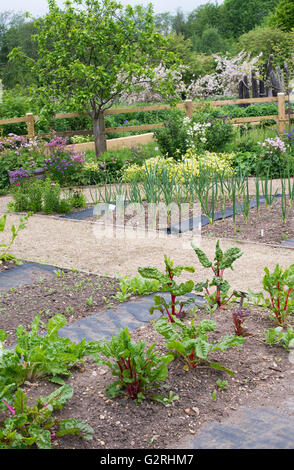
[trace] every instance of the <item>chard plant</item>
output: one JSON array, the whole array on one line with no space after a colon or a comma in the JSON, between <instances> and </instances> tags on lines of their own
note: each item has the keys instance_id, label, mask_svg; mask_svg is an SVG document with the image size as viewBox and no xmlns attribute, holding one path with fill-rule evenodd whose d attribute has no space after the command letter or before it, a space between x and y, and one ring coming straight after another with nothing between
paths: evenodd
<instances>
[{"instance_id":1,"label":"chard plant","mask_svg":"<svg viewBox=\"0 0 294 470\"><path fill-rule=\"evenodd\" d=\"M205 292L205 297L211 307L214 309L222 307L228 303L235 294L235 292L229 296L230 285L227 280L224 279L224 271L229 268L233 270L232 266L235 261L242 256L243 252L239 248L235 247L230 248L223 252L220 247L218 240L216 246L214 261L210 261L204 252L200 250L192 241L191 245L195 252L201 265L207 269L211 269L213 273L213 277L211 281L202 282L195 284L195 292ZM209 287L215 288L215 291L212 293Z\"/></svg>"},{"instance_id":2,"label":"chard plant","mask_svg":"<svg viewBox=\"0 0 294 470\"><path fill-rule=\"evenodd\" d=\"M190 369L195 369L203 360L210 367L227 372L230 375L234 375L232 371L224 366L217 362L210 362L209 357L210 353L217 351L225 351L230 347L243 345L245 338L234 335L225 335L215 343L210 343L207 336L207 332L215 331L216 327L216 322L211 320L204 320L195 325L194 321L191 321L191 326L187 325L179 319L176 318L172 324L166 317L161 317L154 323L154 327L157 332L164 336L168 349L175 352L185 363L185 368Z\"/></svg>"},{"instance_id":3,"label":"chard plant","mask_svg":"<svg viewBox=\"0 0 294 470\"><path fill-rule=\"evenodd\" d=\"M264 268L265 274L263 278L263 289L269 294L269 298L265 298L263 292L250 294L257 299L259 304L260 301L263 306L271 310L272 316L279 326L284 326L287 324L289 315L294 312L294 263L289 268L284 270L277 264L273 272L271 274L268 268Z\"/></svg>"},{"instance_id":4,"label":"chard plant","mask_svg":"<svg viewBox=\"0 0 294 470\"><path fill-rule=\"evenodd\" d=\"M250 314L250 310L248 309L243 308L239 306L238 308L233 311L232 316L233 321L235 330L235 334L238 336L248 336L249 334L247 328L244 328L243 324L246 319Z\"/></svg>"},{"instance_id":5,"label":"chard plant","mask_svg":"<svg viewBox=\"0 0 294 470\"><path fill-rule=\"evenodd\" d=\"M277 326L279 327L269 329L264 332L264 336L265 340L266 343L271 346L278 345L282 345L286 350L290 350L294 348L294 334L293 327L289 325L286 331L282 326Z\"/></svg>"},{"instance_id":6,"label":"chard plant","mask_svg":"<svg viewBox=\"0 0 294 470\"><path fill-rule=\"evenodd\" d=\"M43 336L39 335L39 330L40 316L35 317L32 323L30 332L27 332L21 325L17 329L17 343L14 349L9 349L4 347L4 342L8 336L6 332L0 329L0 388L8 387L13 384L15 388L27 380L32 381L35 379L47 377L52 381L59 383L63 383L60 376L69 377L71 368L82 363L82 358L86 355L92 353L95 348L91 342L87 343L84 339L79 343L75 344L69 338L58 336L59 329L66 325L65 317L59 313L48 321L47 330Z\"/></svg>"},{"instance_id":7,"label":"chard plant","mask_svg":"<svg viewBox=\"0 0 294 470\"><path fill-rule=\"evenodd\" d=\"M164 381L168 374L167 364L171 362L174 358L172 354L161 355L156 351L154 351L155 343L146 349L146 343L142 341L136 343L132 341L129 332L127 328L120 330L118 336L113 336L111 341L106 341L103 343L97 343L97 350L93 357L97 363L107 365L111 370L113 376L118 379L108 386L106 392L109 397L113 398L119 395L125 395L138 404L144 399L148 398L158 400L160 395L152 395L152 390L160 386L159 382Z\"/></svg>"},{"instance_id":8,"label":"chard plant","mask_svg":"<svg viewBox=\"0 0 294 470\"><path fill-rule=\"evenodd\" d=\"M175 266L170 258L164 255L165 269L164 273L160 272L156 267L139 267L138 271L143 278L156 280L159 281L159 290L162 292L169 292L170 296L170 302L167 302L162 296L156 295L154 297L155 305L150 308L149 312L153 314L155 310L159 310L163 315L167 315L170 322L174 322L174 319L179 317L183 311L184 307L195 303L194 298L179 300L176 299L189 293L193 290L194 282L191 280L177 284L174 279L176 276L180 276L184 270L185 271L192 273L194 272L194 267L181 265Z\"/></svg>"},{"instance_id":9,"label":"chard plant","mask_svg":"<svg viewBox=\"0 0 294 470\"><path fill-rule=\"evenodd\" d=\"M27 406L28 398L22 390L18 389L14 396L13 402L9 404L2 399L2 401L11 415L3 421L0 420L0 449L26 449L34 446L40 449L51 449L52 438L61 437L65 435L75 435L88 440L92 439L93 433L93 429L84 421L77 419L60 419L56 416L52 416L53 411L62 409L63 405L73 396L73 391L72 387L68 385L64 385L45 397L39 397L34 406Z\"/></svg>"},{"instance_id":10,"label":"chard plant","mask_svg":"<svg viewBox=\"0 0 294 470\"><path fill-rule=\"evenodd\" d=\"M0 246L2 249L0 253L0 264L4 262L12 260L17 264L22 264L20 260L9 252L16 238L21 230L25 229L29 217L34 213L30 212L24 216L19 218L19 223L17 227L15 224L12 224L11 229L11 236L10 240L7 244L1 243ZM0 232L4 232L5 228L6 228L7 216L8 215L4 214L0 218Z\"/></svg>"}]
</instances>

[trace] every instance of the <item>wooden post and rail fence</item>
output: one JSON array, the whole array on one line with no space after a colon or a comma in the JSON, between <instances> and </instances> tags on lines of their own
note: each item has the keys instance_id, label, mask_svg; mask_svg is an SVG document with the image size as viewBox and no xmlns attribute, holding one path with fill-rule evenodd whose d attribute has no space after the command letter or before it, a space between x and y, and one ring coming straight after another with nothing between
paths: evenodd
<instances>
[{"instance_id":1,"label":"wooden post and rail fence","mask_svg":"<svg viewBox=\"0 0 294 470\"><path fill-rule=\"evenodd\" d=\"M245 117L239 118L232 118L231 121L237 126L244 124L250 123L254 125L258 124L264 120L275 120L280 133L285 132L288 119L286 115L286 95L283 93L278 93L277 97L252 98L212 101L208 102L212 107L230 105L240 105L257 103L276 102L278 106L278 114L274 115ZM27 126L27 137L31 139L48 136L50 134L37 134L35 130L35 122L40 118L28 112L25 117L18 117L14 118L0 119L0 125L19 123L25 122ZM169 105L155 105L153 106L123 108L110 108L104 112L105 115L127 113L166 110L174 109ZM130 126L110 128L105 128L105 133L144 131L149 131L153 129L163 127L163 123L151 124L135 126ZM187 100L184 102L176 105L176 109L183 109L188 117L192 117L193 111L204 102ZM79 130L75 131L70 131L56 132L55 134L60 136L89 135L93 134L93 130ZM84 117L88 114L72 113L56 114L53 119L60 119Z\"/></svg>"}]
</instances>

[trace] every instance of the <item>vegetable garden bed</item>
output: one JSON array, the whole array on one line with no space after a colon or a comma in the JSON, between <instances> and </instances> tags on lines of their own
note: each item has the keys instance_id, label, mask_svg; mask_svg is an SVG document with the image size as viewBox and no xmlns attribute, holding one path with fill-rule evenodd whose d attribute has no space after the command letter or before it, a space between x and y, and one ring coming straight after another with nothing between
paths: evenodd
<instances>
[{"instance_id":1,"label":"vegetable garden bed","mask_svg":"<svg viewBox=\"0 0 294 470\"><path fill-rule=\"evenodd\" d=\"M187 368L187 364L178 358L168 364L168 376L157 391L168 397L163 404L148 398L138 405L132 400L122 396L114 398L106 397L106 387L113 382L111 371L104 365L98 365L91 356L87 356L72 367L68 378L63 378L65 384L73 388L74 394L65 406L55 414L59 420L75 418L82 420L93 428L93 440L86 440L73 435L52 437L52 448L76 449L177 449L182 439L193 438L206 422L221 421L239 411L242 406L252 407L259 406L274 393L283 396L285 387L291 385L293 378L293 365L289 360L289 352L277 345L271 347L264 342L264 331L274 326L267 309L250 306L250 314L245 321L248 335L244 344L224 351L217 350L211 353L209 359L211 363L219 362L228 371L211 368L206 361L200 361L195 368ZM54 314L63 313L70 326L82 318L91 318L94 312L106 313L111 301L118 317L125 313L124 308L129 302L120 305L113 297L117 291L118 280L72 271L56 270L55 274L48 273L41 279L36 277L35 282L12 289L5 294L1 294L2 306L0 327L9 333L5 345L15 344L17 327L22 324L28 332L32 321L38 314L46 327L48 320L54 321ZM231 315L236 309L236 305L228 304L208 317L205 309L199 307L192 313L188 311L180 318L188 326L193 318L197 323L208 318L216 322L216 328L207 333L209 343L217 343L223 336L235 333ZM162 336L154 328L143 298L136 311L146 318L148 323L130 332L132 341L144 341L149 346L156 343L156 351L166 355L168 351ZM32 405L38 397L47 395L57 389L57 385L39 377L30 377L21 387L28 398L28 405ZM12 412L8 410L0 412L0 420L10 416ZM41 324L40 333L45 334Z\"/></svg>"},{"instance_id":2,"label":"vegetable garden bed","mask_svg":"<svg viewBox=\"0 0 294 470\"><path fill-rule=\"evenodd\" d=\"M97 222L108 225L112 223L120 226L124 226L134 230L139 229L152 228L152 230L166 230L167 234L174 233L187 232L190 230L199 231L198 225L201 221L202 226L201 231L202 236L212 236L216 238L225 238L277 245L282 243L287 246L287 240L292 240L294 237L294 206L290 204L289 198L286 202L287 208L285 221L283 220L282 211L282 200L279 196L268 206L262 198L257 209L256 204L256 199L252 196L250 200L251 207L248 211L248 221L245 218L240 204L234 220L232 210L231 201L227 201L224 207L220 202L215 208L214 223L210 224L203 210L197 205L190 204L188 209L175 209L172 214L164 217L160 220L153 215L154 219L154 223L148 222L148 203L144 202L142 205L143 215L132 206L126 207L124 213L119 213L113 204L108 206L113 208L108 215L106 220L105 215L97 216L93 214L94 208L89 208L81 211L77 210L65 216L60 217L64 218ZM201 220L199 215L201 211ZM174 222L170 225L171 220Z\"/></svg>"},{"instance_id":3,"label":"vegetable garden bed","mask_svg":"<svg viewBox=\"0 0 294 470\"><path fill-rule=\"evenodd\" d=\"M202 235L207 236L212 236L218 238L225 238L271 244L280 244L294 238L294 206L289 204L289 199L287 202L287 221L283 221L281 209L281 199L276 199L271 206L260 205L258 214L256 207L251 209L249 213L248 222L245 221L243 214L236 215L235 228L231 217L215 221L213 225L207 225L202 228Z\"/></svg>"}]
</instances>

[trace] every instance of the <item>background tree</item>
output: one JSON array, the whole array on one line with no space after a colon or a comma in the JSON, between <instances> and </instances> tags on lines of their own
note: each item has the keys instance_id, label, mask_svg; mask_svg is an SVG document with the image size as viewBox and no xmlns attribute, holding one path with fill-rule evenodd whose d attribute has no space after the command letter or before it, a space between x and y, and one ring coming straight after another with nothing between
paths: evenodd
<instances>
[{"instance_id":1,"label":"background tree","mask_svg":"<svg viewBox=\"0 0 294 470\"><path fill-rule=\"evenodd\" d=\"M208 73L212 73L215 69L215 61L211 55L206 55L202 53L198 54L193 49L192 40L191 38L185 39L183 34L177 34L174 32L167 36L167 51L172 51L176 57L180 58L183 65L185 67L182 71L182 75L184 82L188 85L192 79L197 78L201 75L204 75Z\"/></svg>"},{"instance_id":2,"label":"background tree","mask_svg":"<svg viewBox=\"0 0 294 470\"><path fill-rule=\"evenodd\" d=\"M82 0L66 1L64 10L60 9L54 0L49 0L49 12L39 25L41 29L36 38L39 58L35 61L32 69L38 84L35 96L39 101L40 106L54 114L54 110L64 104L79 112L86 112L92 118L96 155L101 156L106 150L104 111L113 106L122 93L130 93L145 84L140 79L143 75L148 82L153 84L166 100L175 101L172 72L167 73L162 81L155 76L155 68L159 61L167 68L174 62L174 55L166 52L166 39L155 30L152 5L144 9L140 6L123 6L115 1L109 0ZM13 51L12 57L17 57L17 51Z\"/></svg>"},{"instance_id":3,"label":"background tree","mask_svg":"<svg viewBox=\"0 0 294 470\"><path fill-rule=\"evenodd\" d=\"M276 26L282 30L286 31L290 31L294 29L294 1L292 0L280 0L280 1L276 7L273 17L273 22Z\"/></svg>"},{"instance_id":4,"label":"background tree","mask_svg":"<svg viewBox=\"0 0 294 470\"><path fill-rule=\"evenodd\" d=\"M241 35L251 30L256 26L261 24L264 19L276 6L279 0L225 0L223 4L219 6L219 30L227 37L233 36L231 37L237 38Z\"/></svg>"},{"instance_id":5,"label":"background tree","mask_svg":"<svg viewBox=\"0 0 294 470\"><path fill-rule=\"evenodd\" d=\"M32 74L29 66L24 61L21 63L9 63L8 56L11 50L18 47L22 52L24 56L29 56L33 59L37 59L37 53L36 46L32 40L32 35L36 33L36 29L34 25L34 21L30 19L24 14L8 12L4 12L0 14L0 76L3 82L5 88L11 89L18 85L25 87L31 84L32 80Z\"/></svg>"},{"instance_id":6,"label":"background tree","mask_svg":"<svg viewBox=\"0 0 294 470\"><path fill-rule=\"evenodd\" d=\"M284 61L290 60L294 50L294 32L286 32L274 27L258 27L239 37L236 47L237 51L245 50L250 53L252 57L262 53L261 61L266 63L270 54L274 54L274 66L279 65L283 65Z\"/></svg>"},{"instance_id":7,"label":"background tree","mask_svg":"<svg viewBox=\"0 0 294 470\"><path fill-rule=\"evenodd\" d=\"M191 37L195 36L200 37L202 36L204 31L210 28L218 29L219 23L219 7L216 1L214 4L210 2L200 6L195 9L188 15L186 27L187 35Z\"/></svg>"},{"instance_id":8,"label":"background tree","mask_svg":"<svg viewBox=\"0 0 294 470\"><path fill-rule=\"evenodd\" d=\"M169 12L166 12L155 15L154 20L155 26L158 31L165 36L171 33L172 32L173 24L173 17Z\"/></svg>"}]
</instances>

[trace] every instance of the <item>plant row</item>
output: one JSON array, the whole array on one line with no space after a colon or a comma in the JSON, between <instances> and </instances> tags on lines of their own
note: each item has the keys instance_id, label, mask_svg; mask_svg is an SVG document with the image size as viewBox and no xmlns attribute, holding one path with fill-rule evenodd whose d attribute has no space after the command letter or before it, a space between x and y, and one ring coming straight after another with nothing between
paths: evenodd
<instances>
[{"instance_id":1,"label":"plant row","mask_svg":"<svg viewBox=\"0 0 294 470\"><path fill-rule=\"evenodd\" d=\"M271 310L271 315L278 325L264 332L264 341L270 345L281 345L289 351L294 345L294 333L291 323L291 317L294 312L294 264L284 271L277 265L272 274L266 267L262 285L268 297L261 293L230 292L230 285L224 277L225 270L233 269L233 265L243 254L239 248L230 248L223 252L217 241L214 259L210 260L202 250L192 244L200 265L212 272L212 277L206 281L196 283L192 280L176 283L175 278L181 276L183 272L194 273L194 266L175 265L168 256L164 257L165 268L163 272L152 266L140 267L138 271L144 281L128 282L128 290L144 293L156 290L160 293L154 296L154 304L150 309L151 315L157 310L162 314L153 324L155 330L164 338L167 351L164 355L156 350L156 343L147 346L145 341L133 342L127 328L123 329L110 340L73 343L70 339L59 335L59 330L67 324L63 315L58 314L51 318L46 325L42 323L39 316L35 317L28 332L21 325L17 329L17 343L12 349L4 346L8 334L0 329L0 409L9 416L0 421L0 448L25 448L29 447L50 448L53 440L69 433L87 439L92 439L93 430L87 423L75 418L61 419L54 415L54 411L63 407L73 394L73 388L63 382L68 378L75 366L81 364L86 356L92 356L97 363L108 366L115 380L106 387L106 394L111 398L123 395L139 404L143 399L151 399L167 405L179 398L171 389L167 395L158 390L168 378L168 364L179 357L187 370L197 370L201 363L214 369L233 375L233 371L216 361L210 359L211 353L218 351L224 352L232 347L242 347L250 333L243 325L250 313L249 301L245 309L244 298L253 299L256 304ZM210 340L209 333L217 331L217 324L211 317L214 311L240 298L240 305L231 309L235 333L225 335L214 341ZM60 386L47 397L39 397L34 406L27 406L28 398L22 389L25 382L46 379ZM182 319L184 311L188 306L193 317L197 307L194 293L204 293L207 308L210 316L201 321L196 319L188 322ZM128 281L121 277L122 285ZM44 329L40 335L40 326Z\"/></svg>"}]
</instances>

